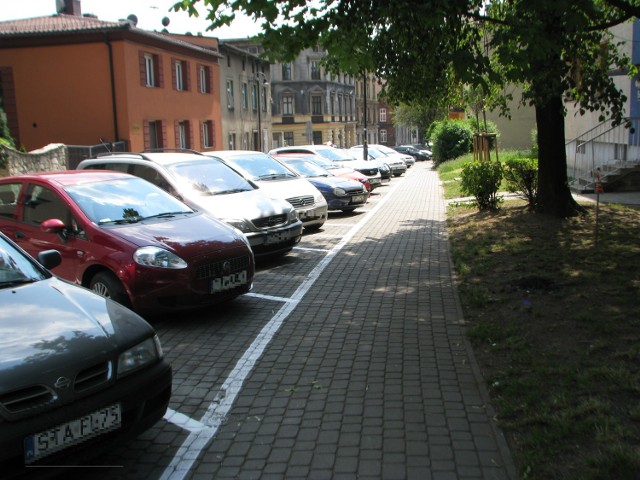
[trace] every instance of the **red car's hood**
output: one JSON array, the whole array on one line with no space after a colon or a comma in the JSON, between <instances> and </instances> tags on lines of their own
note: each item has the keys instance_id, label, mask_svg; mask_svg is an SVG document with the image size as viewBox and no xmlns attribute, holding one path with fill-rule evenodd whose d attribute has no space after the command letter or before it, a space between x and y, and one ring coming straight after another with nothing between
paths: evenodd
<instances>
[{"instance_id":1,"label":"red car's hood","mask_svg":"<svg viewBox=\"0 0 640 480\"><path fill-rule=\"evenodd\" d=\"M212 251L242 245L241 233L224 223L207 215L198 213L191 213L146 220L136 223L109 227L109 232L140 247L152 245L169 249L179 255L187 249L190 257L211 253Z\"/></svg>"}]
</instances>

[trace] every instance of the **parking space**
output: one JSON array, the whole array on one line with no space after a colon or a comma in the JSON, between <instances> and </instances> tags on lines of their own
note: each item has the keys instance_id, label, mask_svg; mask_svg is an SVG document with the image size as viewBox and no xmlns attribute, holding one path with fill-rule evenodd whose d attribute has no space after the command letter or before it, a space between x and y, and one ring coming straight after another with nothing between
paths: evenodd
<instances>
[{"instance_id":1,"label":"parking space","mask_svg":"<svg viewBox=\"0 0 640 480\"><path fill-rule=\"evenodd\" d=\"M350 233L360 228L379 203L404 180L404 175L375 190L366 206L351 213L335 212L319 231L305 232L302 241L288 254L283 257L257 263L253 292L229 303L200 311L177 314L151 320L161 339L166 356L173 366L174 378L170 409L164 420L139 437L94 461L91 473L97 478L112 479L189 478L204 450L209 450L220 426L235 422L230 409L247 376L258 361L270 361L260 357L302 297L314 297L313 283L323 268L346 243ZM262 385L261 389L269 391L269 385ZM317 298L320 304L326 291Z\"/></svg>"}]
</instances>

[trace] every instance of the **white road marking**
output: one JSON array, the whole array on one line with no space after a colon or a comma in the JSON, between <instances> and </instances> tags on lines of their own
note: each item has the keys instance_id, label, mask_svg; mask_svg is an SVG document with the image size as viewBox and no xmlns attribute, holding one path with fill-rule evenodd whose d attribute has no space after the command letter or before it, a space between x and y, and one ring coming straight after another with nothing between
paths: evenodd
<instances>
[{"instance_id":1,"label":"white road marking","mask_svg":"<svg viewBox=\"0 0 640 480\"><path fill-rule=\"evenodd\" d=\"M221 387L220 392L208 407L207 411L199 421L195 421L173 410L165 415L165 419L178 425L198 426L198 428L186 428L190 433L178 450L160 478L164 480L182 480L188 475L202 451L206 449L227 416L240 391L243 384L262 354L285 320L291 313L337 254L384 204L390 198L399 184L398 182L390 190L387 195L370 210L320 261L291 296L274 316L263 328L239 360ZM181 423L173 422L174 418Z\"/></svg>"}]
</instances>

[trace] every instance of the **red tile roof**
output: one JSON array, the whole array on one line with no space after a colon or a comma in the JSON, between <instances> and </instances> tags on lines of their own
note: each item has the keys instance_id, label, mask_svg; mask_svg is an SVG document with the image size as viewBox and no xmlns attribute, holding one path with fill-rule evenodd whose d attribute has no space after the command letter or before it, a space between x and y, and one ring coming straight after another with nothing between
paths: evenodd
<instances>
[{"instance_id":1,"label":"red tile roof","mask_svg":"<svg viewBox=\"0 0 640 480\"><path fill-rule=\"evenodd\" d=\"M127 20L123 20L118 22L111 22L100 20L94 17L87 16L61 15L54 15L50 16L4 21L0 23L0 36L25 35L35 35L57 33L100 31L132 27L131 23Z\"/></svg>"}]
</instances>

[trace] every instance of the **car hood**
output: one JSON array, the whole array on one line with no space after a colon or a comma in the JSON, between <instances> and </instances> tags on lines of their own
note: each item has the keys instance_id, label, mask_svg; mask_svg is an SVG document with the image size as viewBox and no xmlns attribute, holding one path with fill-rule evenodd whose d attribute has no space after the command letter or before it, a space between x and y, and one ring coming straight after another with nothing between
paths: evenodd
<instances>
[{"instance_id":1,"label":"car hood","mask_svg":"<svg viewBox=\"0 0 640 480\"><path fill-rule=\"evenodd\" d=\"M116 303L53 276L52 278L34 283L0 290L0 348L0 394L28 385L41 383L50 384L61 376L68 376L79 364L89 366L106 359L113 357L114 353L128 348L153 335L153 328L136 314Z\"/></svg>"},{"instance_id":2,"label":"car hood","mask_svg":"<svg viewBox=\"0 0 640 480\"><path fill-rule=\"evenodd\" d=\"M207 215L198 214L184 214L163 218L158 218L120 226L110 229L111 233L140 247L151 245L169 249L180 256L182 252L189 251L187 257L193 257L205 254L209 254L213 251L225 249L231 245L236 246L240 244L240 233L224 223Z\"/></svg>"},{"instance_id":3,"label":"car hood","mask_svg":"<svg viewBox=\"0 0 640 480\"><path fill-rule=\"evenodd\" d=\"M370 161L366 161L361 159L357 159L357 160L336 161L336 163L355 169L368 169L372 167L372 163ZM377 165L373 165L374 167Z\"/></svg>"},{"instance_id":4,"label":"car hood","mask_svg":"<svg viewBox=\"0 0 640 480\"><path fill-rule=\"evenodd\" d=\"M280 180L260 180L256 182L263 191L270 195L283 199L301 196L316 196L319 192L307 179L299 177Z\"/></svg>"},{"instance_id":5,"label":"car hood","mask_svg":"<svg viewBox=\"0 0 640 480\"><path fill-rule=\"evenodd\" d=\"M229 194L213 195L192 195L187 200L190 205L199 210L201 210L223 220L233 218L242 218L250 220L275 215L288 214L292 208L289 204L276 198L271 198L271 196L260 190L254 190Z\"/></svg>"},{"instance_id":6,"label":"car hood","mask_svg":"<svg viewBox=\"0 0 640 480\"><path fill-rule=\"evenodd\" d=\"M306 177L306 179L316 187L324 186L326 188L334 188L338 187L349 190L358 189L363 189L362 184L358 181L345 178L329 176L325 177L320 176L318 177Z\"/></svg>"}]
</instances>

